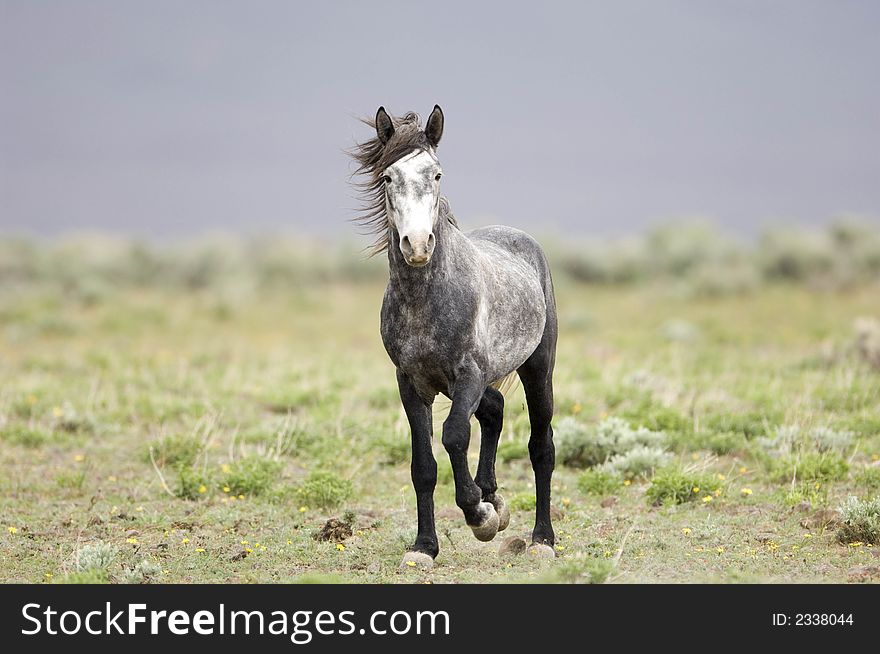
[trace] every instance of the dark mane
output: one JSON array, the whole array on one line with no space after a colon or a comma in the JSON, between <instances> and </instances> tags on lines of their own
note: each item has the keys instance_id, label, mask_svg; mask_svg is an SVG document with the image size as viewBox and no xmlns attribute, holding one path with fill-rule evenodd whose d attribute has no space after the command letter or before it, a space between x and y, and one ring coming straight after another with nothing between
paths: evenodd
<instances>
[{"instance_id":1,"label":"dark mane","mask_svg":"<svg viewBox=\"0 0 880 654\"><path fill-rule=\"evenodd\" d=\"M382 173L390 165L401 158L417 150L430 151L430 147L422 127L419 115L414 112L408 112L402 117L391 117L396 130L384 146L377 136L355 146L347 152L359 164L353 175L363 175L363 181L353 182L362 202L362 206L357 217L351 219L363 228L365 234L375 234L378 238L369 248L370 256L386 251L389 244L389 232L385 201L385 191ZM447 199L441 196L439 212L446 220L457 227L457 222L452 214ZM364 123L375 129L374 119L360 119Z\"/></svg>"}]
</instances>

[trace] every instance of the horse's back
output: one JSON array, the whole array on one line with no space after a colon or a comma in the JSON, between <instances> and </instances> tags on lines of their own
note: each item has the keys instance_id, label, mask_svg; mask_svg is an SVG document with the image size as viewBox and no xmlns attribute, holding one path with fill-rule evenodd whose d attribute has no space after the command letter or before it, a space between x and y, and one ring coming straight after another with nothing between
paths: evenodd
<instances>
[{"instance_id":1,"label":"horse's back","mask_svg":"<svg viewBox=\"0 0 880 654\"><path fill-rule=\"evenodd\" d=\"M515 258L527 262L536 272L548 303L552 305L552 282L549 265L542 247L534 238L524 231L512 227L500 225L493 225L474 229L465 234L479 247L480 242L486 242L502 248Z\"/></svg>"}]
</instances>

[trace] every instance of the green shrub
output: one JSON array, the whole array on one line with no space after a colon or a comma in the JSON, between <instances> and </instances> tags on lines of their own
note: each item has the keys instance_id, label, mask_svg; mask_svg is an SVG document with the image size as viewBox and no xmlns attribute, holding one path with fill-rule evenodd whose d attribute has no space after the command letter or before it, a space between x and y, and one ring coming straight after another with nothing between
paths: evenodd
<instances>
[{"instance_id":1,"label":"green shrub","mask_svg":"<svg viewBox=\"0 0 880 654\"><path fill-rule=\"evenodd\" d=\"M105 584L109 583L109 573L103 569L91 569L84 571L71 573L60 579L57 583L62 584L83 584L87 585L100 584Z\"/></svg>"},{"instance_id":2,"label":"green shrub","mask_svg":"<svg viewBox=\"0 0 880 654\"><path fill-rule=\"evenodd\" d=\"M534 493L518 493L509 499L509 508L514 511L533 511L536 507L536 497Z\"/></svg>"},{"instance_id":3,"label":"green shrub","mask_svg":"<svg viewBox=\"0 0 880 654\"><path fill-rule=\"evenodd\" d=\"M639 446L662 448L667 441L665 433L655 431L642 427L633 430L624 419L613 417L608 418L592 429L571 417L565 417L555 426L556 455L561 464L572 467L583 468L598 465L615 455L625 454Z\"/></svg>"},{"instance_id":4,"label":"green shrub","mask_svg":"<svg viewBox=\"0 0 880 654\"><path fill-rule=\"evenodd\" d=\"M714 495L715 491L721 488L721 483L715 476L705 473L690 473L676 467L660 470L652 479L646 495L651 504L656 506L680 504L703 498L707 495Z\"/></svg>"},{"instance_id":5,"label":"green shrub","mask_svg":"<svg viewBox=\"0 0 880 654\"><path fill-rule=\"evenodd\" d=\"M263 456L251 455L230 463L224 470L221 484L230 489L231 494L259 495L270 489L278 479L282 466L280 462Z\"/></svg>"},{"instance_id":6,"label":"green shrub","mask_svg":"<svg viewBox=\"0 0 880 654\"><path fill-rule=\"evenodd\" d=\"M557 583L603 584L614 569L614 562L609 559L596 558L585 556L575 556L562 559L555 565L547 580Z\"/></svg>"},{"instance_id":7,"label":"green shrub","mask_svg":"<svg viewBox=\"0 0 880 654\"><path fill-rule=\"evenodd\" d=\"M807 452L797 455L789 455L772 461L770 475L773 480L782 483L790 482L794 479L803 482L826 482L838 481L846 477L849 467L846 461L839 455L832 453Z\"/></svg>"},{"instance_id":8,"label":"green shrub","mask_svg":"<svg viewBox=\"0 0 880 654\"><path fill-rule=\"evenodd\" d=\"M880 490L880 467L869 467L864 469L856 475L855 482L858 487L874 491Z\"/></svg>"},{"instance_id":9,"label":"green shrub","mask_svg":"<svg viewBox=\"0 0 880 654\"><path fill-rule=\"evenodd\" d=\"M880 544L880 495L870 500L861 500L851 495L839 509L842 523L838 531L838 540L843 543L860 542L871 544Z\"/></svg>"},{"instance_id":10,"label":"green shrub","mask_svg":"<svg viewBox=\"0 0 880 654\"><path fill-rule=\"evenodd\" d=\"M506 441L499 444L497 451L497 458L505 463L515 460L521 460L529 457L528 447L525 441L518 440L516 441Z\"/></svg>"},{"instance_id":11,"label":"green shrub","mask_svg":"<svg viewBox=\"0 0 880 654\"><path fill-rule=\"evenodd\" d=\"M646 476L669 461L672 455L661 448L639 445L626 452L614 455L599 468L615 474L619 474L628 479Z\"/></svg>"},{"instance_id":12,"label":"green shrub","mask_svg":"<svg viewBox=\"0 0 880 654\"><path fill-rule=\"evenodd\" d=\"M43 429L20 426L10 426L0 430L0 439L8 443L30 448L37 448L53 440L53 433Z\"/></svg>"},{"instance_id":13,"label":"green shrub","mask_svg":"<svg viewBox=\"0 0 880 654\"><path fill-rule=\"evenodd\" d=\"M192 500L204 497L207 490L213 486L213 479L209 471L198 468L186 466L177 466L177 486L174 492L179 498Z\"/></svg>"},{"instance_id":14,"label":"green shrub","mask_svg":"<svg viewBox=\"0 0 880 654\"><path fill-rule=\"evenodd\" d=\"M144 462L151 462L150 451L151 447L153 458L157 466L161 467L172 466L192 466L203 449L203 442L194 436L186 435L173 435L164 437L148 445L143 455Z\"/></svg>"},{"instance_id":15,"label":"green shrub","mask_svg":"<svg viewBox=\"0 0 880 654\"><path fill-rule=\"evenodd\" d=\"M403 464L410 460L411 444L408 439L384 439L377 442L375 446L380 455L382 464L394 466Z\"/></svg>"},{"instance_id":16,"label":"green shrub","mask_svg":"<svg viewBox=\"0 0 880 654\"><path fill-rule=\"evenodd\" d=\"M135 567L125 571L122 576L122 582L128 584L146 584L151 582L161 574L162 569L160 565L148 559L142 559Z\"/></svg>"},{"instance_id":17,"label":"green shrub","mask_svg":"<svg viewBox=\"0 0 880 654\"><path fill-rule=\"evenodd\" d=\"M306 479L299 485L295 492L298 501L304 505L325 508L332 508L341 504L351 497L353 493L353 487L351 482L330 471L320 469L311 471Z\"/></svg>"},{"instance_id":18,"label":"green shrub","mask_svg":"<svg viewBox=\"0 0 880 654\"><path fill-rule=\"evenodd\" d=\"M593 468L585 471L578 477L577 485L579 489L584 493L590 495L606 496L614 493L622 486L622 481L619 475L606 470Z\"/></svg>"},{"instance_id":19,"label":"green shrub","mask_svg":"<svg viewBox=\"0 0 880 654\"><path fill-rule=\"evenodd\" d=\"M81 491L84 485L87 475L85 470L78 470L76 471L66 471L58 474L55 479L56 484L61 488L73 490Z\"/></svg>"},{"instance_id":20,"label":"green shrub","mask_svg":"<svg viewBox=\"0 0 880 654\"><path fill-rule=\"evenodd\" d=\"M93 570L102 570L106 572L115 561L119 550L113 545L99 541L94 543L87 544L82 546L77 553L75 561L75 565L77 572L87 572Z\"/></svg>"}]
</instances>

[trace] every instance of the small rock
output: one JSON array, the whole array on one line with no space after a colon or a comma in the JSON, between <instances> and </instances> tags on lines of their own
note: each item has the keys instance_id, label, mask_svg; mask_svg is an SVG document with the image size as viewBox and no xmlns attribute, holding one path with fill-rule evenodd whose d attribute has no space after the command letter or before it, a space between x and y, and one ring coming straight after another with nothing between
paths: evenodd
<instances>
[{"instance_id":1,"label":"small rock","mask_svg":"<svg viewBox=\"0 0 880 654\"><path fill-rule=\"evenodd\" d=\"M434 562L433 558L429 555L421 552L409 551L404 556L399 569L402 571L406 571L411 569L422 570L428 570L433 568Z\"/></svg>"},{"instance_id":2,"label":"small rock","mask_svg":"<svg viewBox=\"0 0 880 654\"><path fill-rule=\"evenodd\" d=\"M527 548L526 552L527 556L536 558L537 559L544 559L548 560L556 558L556 554L553 548L547 545L538 543L533 543Z\"/></svg>"},{"instance_id":3,"label":"small rock","mask_svg":"<svg viewBox=\"0 0 880 654\"><path fill-rule=\"evenodd\" d=\"M505 539L501 544L499 551L499 555L503 556L506 555L517 555L521 554L526 550L527 544L524 539L516 536L512 536Z\"/></svg>"},{"instance_id":4,"label":"small rock","mask_svg":"<svg viewBox=\"0 0 880 654\"><path fill-rule=\"evenodd\" d=\"M775 539L775 534L768 532L760 532L754 536L754 540L761 543L766 543L771 541Z\"/></svg>"},{"instance_id":5,"label":"small rock","mask_svg":"<svg viewBox=\"0 0 880 654\"><path fill-rule=\"evenodd\" d=\"M614 496L610 496L605 498L599 503L602 508L610 508L616 505L618 501L618 498Z\"/></svg>"},{"instance_id":6,"label":"small rock","mask_svg":"<svg viewBox=\"0 0 880 654\"><path fill-rule=\"evenodd\" d=\"M139 531L136 529L130 529L125 532L125 536L128 537L133 537L139 535Z\"/></svg>"}]
</instances>

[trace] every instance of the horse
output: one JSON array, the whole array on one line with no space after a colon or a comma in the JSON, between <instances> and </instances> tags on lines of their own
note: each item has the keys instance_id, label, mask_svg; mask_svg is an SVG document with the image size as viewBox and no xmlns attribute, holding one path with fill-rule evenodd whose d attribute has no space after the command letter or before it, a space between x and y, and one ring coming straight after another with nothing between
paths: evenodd
<instances>
[{"instance_id":1,"label":"horse","mask_svg":"<svg viewBox=\"0 0 880 654\"><path fill-rule=\"evenodd\" d=\"M529 454L535 477L536 509L529 553L545 558L553 558L555 537L550 517L551 481L555 460L552 421L554 406L552 381L558 332L556 306L549 264L540 244L525 232L506 226L491 226L463 232L440 190L442 168L436 152L444 130L444 112L436 104L424 127L414 111L394 118L381 106L373 119L362 119L376 134L348 151L358 165L353 176L362 176L355 184L364 205L353 220L377 236L370 254L388 253L389 277L382 304L380 334L388 355L395 366L399 395L411 432L411 475L416 497L418 532L414 543L405 554L401 566L430 568L439 551L434 515L434 493L438 470L432 449L432 403L440 393L451 399L451 407L442 427L442 443L450 458L455 486L455 500L477 540L487 542L509 526L510 510L496 488L495 461L503 420L505 382L518 375L525 392L530 422ZM471 417L476 416L480 429L480 451L476 475L472 477L467 461Z\"/></svg>"}]
</instances>

